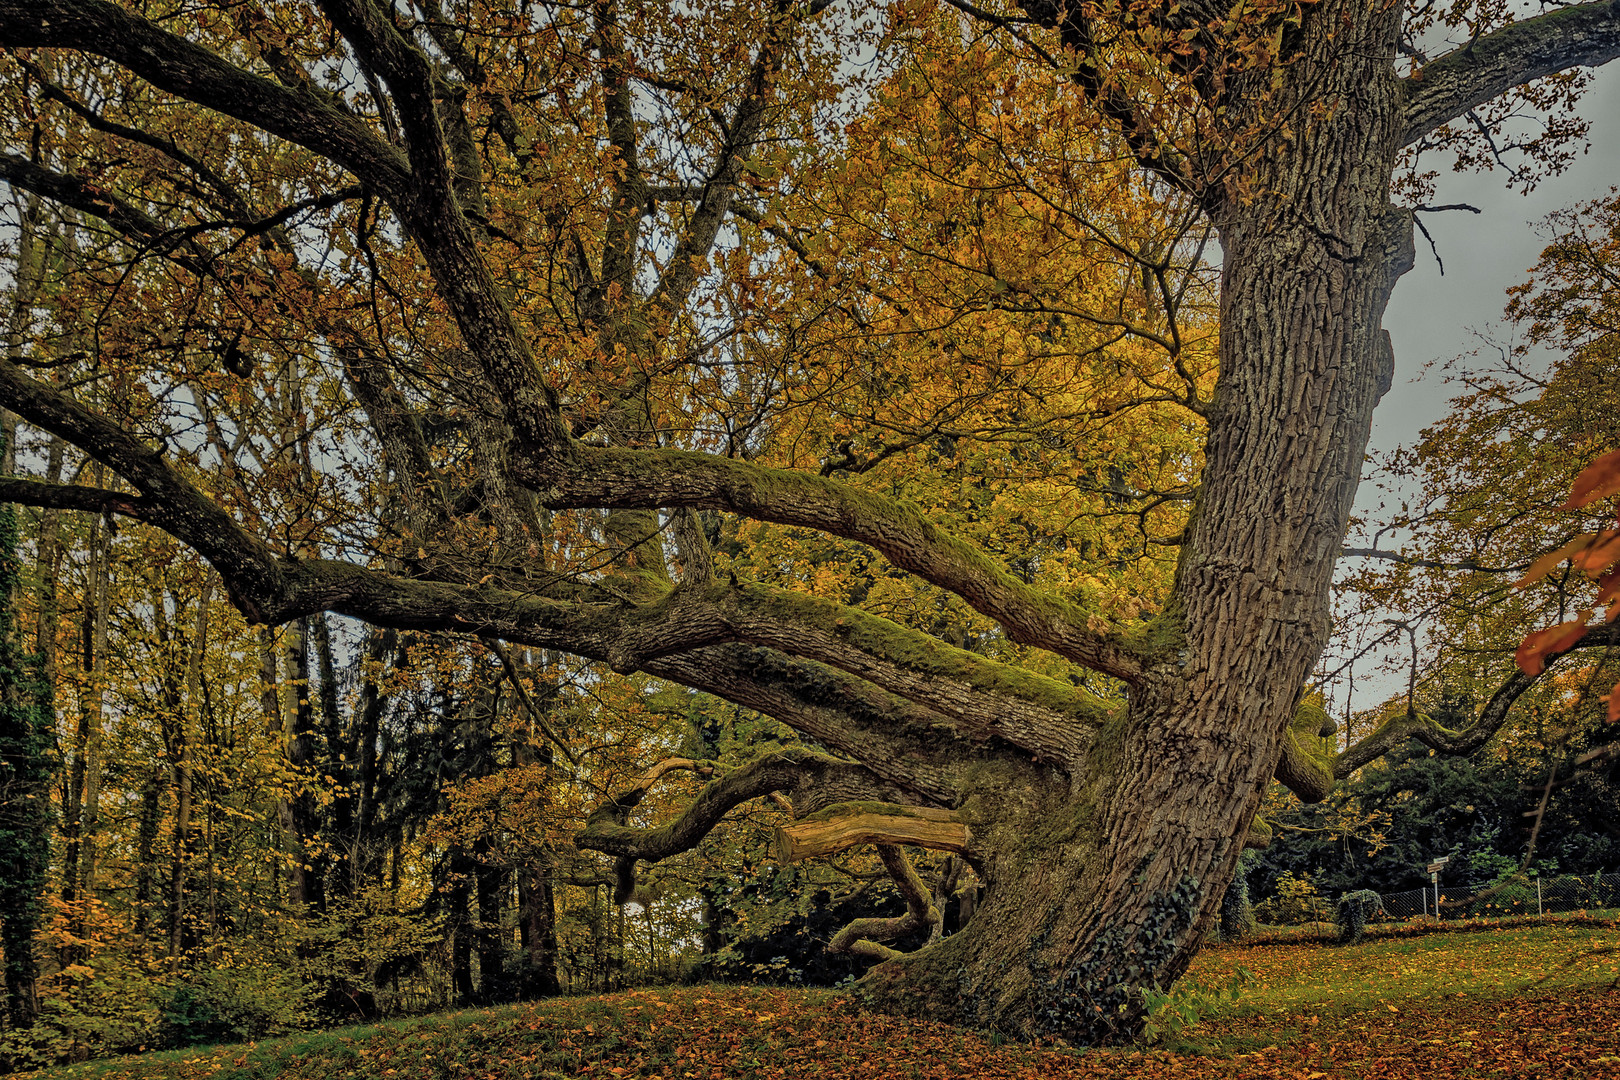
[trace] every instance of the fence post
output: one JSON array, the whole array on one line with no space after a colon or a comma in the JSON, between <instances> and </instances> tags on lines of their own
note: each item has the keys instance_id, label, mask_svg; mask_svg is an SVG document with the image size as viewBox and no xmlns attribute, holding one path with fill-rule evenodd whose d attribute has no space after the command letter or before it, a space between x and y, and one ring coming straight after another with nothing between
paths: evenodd
<instances>
[{"instance_id":1,"label":"fence post","mask_svg":"<svg viewBox=\"0 0 1620 1080\"><path fill-rule=\"evenodd\" d=\"M1538 876L1537 881L1538 918L1543 914L1542 893L1541 879Z\"/></svg>"}]
</instances>

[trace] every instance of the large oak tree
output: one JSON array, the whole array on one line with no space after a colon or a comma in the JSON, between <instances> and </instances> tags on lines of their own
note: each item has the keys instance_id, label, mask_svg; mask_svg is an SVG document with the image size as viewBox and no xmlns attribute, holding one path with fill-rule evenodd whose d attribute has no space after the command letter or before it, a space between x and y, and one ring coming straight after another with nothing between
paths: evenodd
<instances>
[{"instance_id":1,"label":"large oak tree","mask_svg":"<svg viewBox=\"0 0 1620 1080\"><path fill-rule=\"evenodd\" d=\"M1504 95L1556 107L1576 90L1558 74L1620 56L1620 6L1601 0L1514 21L1496 4L1467 10L1467 43L1431 58L1432 17L1356 0L1247 5L1030 2L1007 10L955 4L961 57L1016 56L1036 94L997 115L933 91L934 138L981 148L934 175L961 205L925 230L862 225L924 199L885 170L832 169L862 151L854 115L951 69L895 56L952 40L928 5L899 5L881 29L826 3L694 8L602 0L584 6L325 0L307 6L0 0L8 122L0 179L56 205L78 239L48 323L0 365L0 400L29 424L80 449L119 480L105 487L5 479L0 497L23 504L130 516L165 530L206 557L248 619L274 624L324 609L397 629L459 632L569 652L702 689L778 717L820 747L779 752L714 779L676 821L653 829L631 820L646 788L686 762L664 762L595 817L578 842L633 866L687 849L740 801L781 792L803 821L785 839L797 851L871 840L914 905L909 919L855 927L839 944L887 957L866 982L879 1004L959 1021L1094 1040L1133 1033L1146 987L1176 978L1211 920L1273 776L1308 800L1398 740L1461 746L1495 724L1511 693L1488 706L1472 734L1443 731L1415 715L1336 755L1301 688L1329 633L1328 597L1376 403L1394 372L1382 310L1413 257L1413 212L1390 201L1402 151L1500 127ZM871 480L896 461L951 457L969 471L1051 451L1049 433L1108 491L1075 509L1131 503L1145 545L1176 556L1150 610L1042 567L1067 564L1061 529L1022 548L976 544L973 515L936 513ZM755 525L874 551L951 615L936 625L772 577L773 560L739 558ZM1172 410L1203 442L1196 485L1146 493L1086 457L1101 422L1142 409ZM959 851L988 886L981 908L963 931L902 957L869 940L930 919L927 894L895 844ZM1200 227L1219 239L1218 360L1213 388L1186 333L1196 322ZM1097 301L1098 283L1007 268L1010 253L1052 242L1046 259L1116 264L1115 298ZM962 366L924 408L895 410L926 347ZM925 173L936 153L894 113L892 130L866 133ZM1086 189L1089 170L1173 223L1156 231ZM1042 363L988 363L987 335L1013 333ZM1088 371L1135 371L1125 391L1088 376L1057 394L1062 356ZM1153 506L1187 497L1177 533L1150 535ZM921 296L911 258L963 274ZM1018 128L1018 109L1040 107L1053 128ZM1028 230L993 235L1019 213Z\"/></svg>"}]
</instances>

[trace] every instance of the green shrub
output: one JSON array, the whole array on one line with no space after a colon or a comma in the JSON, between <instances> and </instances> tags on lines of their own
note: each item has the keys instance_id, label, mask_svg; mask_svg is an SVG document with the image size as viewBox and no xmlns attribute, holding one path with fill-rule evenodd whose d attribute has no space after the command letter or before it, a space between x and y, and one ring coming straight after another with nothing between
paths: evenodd
<instances>
[{"instance_id":1,"label":"green shrub","mask_svg":"<svg viewBox=\"0 0 1620 1080\"><path fill-rule=\"evenodd\" d=\"M148 1049L160 1045L164 986L136 965L101 961L94 965L71 965L42 983L39 1014L33 1027L0 1031L0 1057L8 1060L11 1068L19 1070L80 1061L109 1054Z\"/></svg>"},{"instance_id":2,"label":"green shrub","mask_svg":"<svg viewBox=\"0 0 1620 1080\"><path fill-rule=\"evenodd\" d=\"M1308 877L1297 877L1290 871L1286 871L1277 879L1277 895L1254 906L1254 915L1261 924L1289 926L1299 925L1319 920L1322 910L1316 886Z\"/></svg>"},{"instance_id":3,"label":"green shrub","mask_svg":"<svg viewBox=\"0 0 1620 1080\"><path fill-rule=\"evenodd\" d=\"M310 989L290 967L260 966L224 967L197 972L168 990L162 1016L165 1041L171 1046L186 1046L204 1043L250 1040L290 1032L308 1024Z\"/></svg>"},{"instance_id":4,"label":"green shrub","mask_svg":"<svg viewBox=\"0 0 1620 1080\"><path fill-rule=\"evenodd\" d=\"M1364 935L1367 922L1382 910L1382 900L1378 893L1370 890L1357 890L1340 896L1337 906L1336 919L1341 944L1358 944Z\"/></svg>"},{"instance_id":5,"label":"green shrub","mask_svg":"<svg viewBox=\"0 0 1620 1080\"><path fill-rule=\"evenodd\" d=\"M1219 936L1222 941L1235 941L1253 932L1257 926L1255 912L1250 898L1247 879L1247 870L1258 860L1256 852L1250 850L1244 852L1240 857L1235 875L1223 896L1220 913Z\"/></svg>"},{"instance_id":6,"label":"green shrub","mask_svg":"<svg viewBox=\"0 0 1620 1080\"><path fill-rule=\"evenodd\" d=\"M1517 915L1536 915L1539 911L1536 887L1533 882L1514 882L1503 886L1494 893L1469 905L1468 914L1473 916L1498 917Z\"/></svg>"}]
</instances>

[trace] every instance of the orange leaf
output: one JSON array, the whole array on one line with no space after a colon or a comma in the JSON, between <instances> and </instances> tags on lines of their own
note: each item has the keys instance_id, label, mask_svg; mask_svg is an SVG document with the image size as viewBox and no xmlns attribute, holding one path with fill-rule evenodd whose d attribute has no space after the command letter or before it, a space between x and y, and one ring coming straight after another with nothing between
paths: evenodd
<instances>
[{"instance_id":1,"label":"orange leaf","mask_svg":"<svg viewBox=\"0 0 1620 1080\"><path fill-rule=\"evenodd\" d=\"M1516 652L1515 659L1519 667L1527 674L1533 676L1539 675L1545 669L1546 659L1550 654L1559 653L1573 646L1584 636L1587 627L1583 619L1559 624L1528 635L1523 641Z\"/></svg>"},{"instance_id":2,"label":"orange leaf","mask_svg":"<svg viewBox=\"0 0 1620 1080\"><path fill-rule=\"evenodd\" d=\"M1604 621L1613 622L1620 613L1620 566L1616 566L1597 581L1598 590L1594 605L1609 605Z\"/></svg>"},{"instance_id":3,"label":"orange leaf","mask_svg":"<svg viewBox=\"0 0 1620 1080\"><path fill-rule=\"evenodd\" d=\"M1604 531L1595 535L1591 544L1586 551L1574 557L1572 561L1574 567L1584 571L1594 578L1601 572L1620 560L1620 531Z\"/></svg>"},{"instance_id":4,"label":"orange leaf","mask_svg":"<svg viewBox=\"0 0 1620 1080\"><path fill-rule=\"evenodd\" d=\"M1574 482L1569 500L1564 504L1563 509L1575 509L1586 505L1600 498L1620 492L1620 450L1615 450L1596 459L1580 473Z\"/></svg>"},{"instance_id":5,"label":"orange leaf","mask_svg":"<svg viewBox=\"0 0 1620 1080\"><path fill-rule=\"evenodd\" d=\"M1547 574L1567 559L1576 557L1588 547L1596 538L1598 534L1582 534L1559 549L1541 557L1534 563L1524 577L1514 583L1514 587L1523 587Z\"/></svg>"},{"instance_id":6,"label":"orange leaf","mask_svg":"<svg viewBox=\"0 0 1620 1080\"><path fill-rule=\"evenodd\" d=\"M1620 722L1620 683L1617 683L1608 696L1607 722L1611 723Z\"/></svg>"}]
</instances>

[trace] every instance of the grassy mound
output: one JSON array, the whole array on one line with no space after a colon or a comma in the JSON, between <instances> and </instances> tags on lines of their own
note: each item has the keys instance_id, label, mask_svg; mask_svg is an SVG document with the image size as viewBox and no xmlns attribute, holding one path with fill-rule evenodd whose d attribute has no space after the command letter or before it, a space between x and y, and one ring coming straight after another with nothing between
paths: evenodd
<instances>
[{"instance_id":1,"label":"grassy mound","mask_svg":"<svg viewBox=\"0 0 1620 1080\"><path fill-rule=\"evenodd\" d=\"M649 991L456 1013L249 1044L105 1060L32 1074L40 1080L540 1080L581 1077L705 1080L788 1077L877 1078L1262 1077L1335 1080L1340 1077L1433 1076L1620 1077L1620 935L1613 926L1567 924L1378 941L1346 949L1320 945L1210 948L1201 954L1189 978L1165 1006L1188 1023L1171 1025L1165 1048L1097 1051L1014 1043L948 1026L868 1014L849 996L830 992L710 986ZM1214 991L1242 983L1235 1001Z\"/></svg>"}]
</instances>

